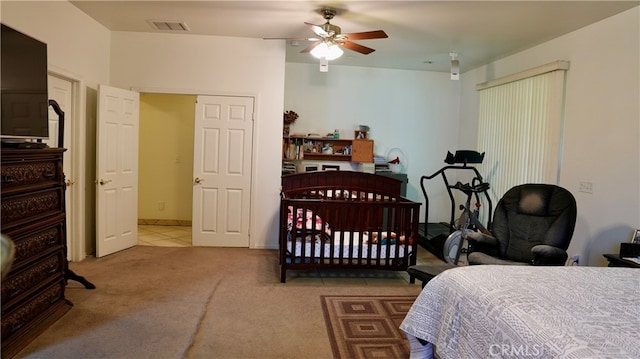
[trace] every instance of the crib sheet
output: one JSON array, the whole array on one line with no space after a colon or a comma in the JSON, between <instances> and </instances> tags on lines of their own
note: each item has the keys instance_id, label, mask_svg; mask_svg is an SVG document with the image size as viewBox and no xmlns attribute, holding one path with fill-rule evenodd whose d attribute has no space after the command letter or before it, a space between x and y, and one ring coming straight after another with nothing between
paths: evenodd
<instances>
[{"instance_id":1,"label":"crib sheet","mask_svg":"<svg viewBox=\"0 0 640 359\"><path fill-rule=\"evenodd\" d=\"M327 234L330 234L330 228L329 224L324 222L320 216L314 215L313 211L309 210L304 210L301 208L297 208L296 212L295 221L293 217L293 207L289 205L288 210L288 223L287 227L290 232L293 228L295 222L295 227L298 230L305 228L310 231L314 226L316 231L323 231Z\"/></svg>"},{"instance_id":2,"label":"crib sheet","mask_svg":"<svg viewBox=\"0 0 640 359\"><path fill-rule=\"evenodd\" d=\"M353 246L350 246L351 232L347 232L333 231L333 240L322 240L317 237L312 240L311 236L306 237L304 243L300 240L296 240L294 249L294 241L287 240L287 249L288 253L294 252L296 257L302 257L302 248L304 247L305 257L312 257L312 253L315 258L323 257L328 258L367 258L370 250L371 252L371 258L378 258L378 250L380 253L380 259L388 259L401 258L405 257L405 252L407 249L409 254L412 253L412 246L406 246L403 244L368 244L370 240L370 234L367 233L353 232ZM396 246L399 246L396 257ZM340 238L342 238L342 246L340 246ZM331 247L333 248L333 256L331 252ZM362 251L360 253L360 246ZM340 250L342 248L342 255Z\"/></svg>"}]
</instances>

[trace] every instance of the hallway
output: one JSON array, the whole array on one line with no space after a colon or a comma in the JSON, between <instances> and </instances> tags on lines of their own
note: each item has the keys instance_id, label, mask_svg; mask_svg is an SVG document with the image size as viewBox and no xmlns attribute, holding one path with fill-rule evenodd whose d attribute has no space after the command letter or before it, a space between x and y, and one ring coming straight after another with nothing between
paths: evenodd
<instances>
[{"instance_id":1,"label":"hallway","mask_svg":"<svg viewBox=\"0 0 640 359\"><path fill-rule=\"evenodd\" d=\"M138 245L145 246L177 247L190 247L192 239L191 234L191 226L178 226L156 225L138 225Z\"/></svg>"}]
</instances>

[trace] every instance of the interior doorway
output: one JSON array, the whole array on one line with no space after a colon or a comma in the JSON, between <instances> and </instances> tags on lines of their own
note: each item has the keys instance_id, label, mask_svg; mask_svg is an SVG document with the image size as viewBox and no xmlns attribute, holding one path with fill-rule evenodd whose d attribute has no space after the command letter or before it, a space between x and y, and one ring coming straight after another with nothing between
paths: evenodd
<instances>
[{"instance_id":1,"label":"interior doorway","mask_svg":"<svg viewBox=\"0 0 640 359\"><path fill-rule=\"evenodd\" d=\"M86 135L86 126L81 109L85 103L82 94L83 82L75 76L57 68L55 71L49 70L48 75L48 98L56 101L65 114L64 140L62 144L67 150L64 155L63 162L66 186L65 197L66 206L67 256L70 261L82 261L87 255L93 251L93 236L89 236L92 226L91 218L87 214L85 201L87 197L85 191L81 190L87 185L86 174L84 170L86 163L86 158L83 148ZM58 122L59 118L53 107L49 106L50 134L49 146L58 148Z\"/></svg>"},{"instance_id":2,"label":"interior doorway","mask_svg":"<svg viewBox=\"0 0 640 359\"><path fill-rule=\"evenodd\" d=\"M255 98L251 96L204 95L151 93L140 91L140 112L138 207L138 245L171 246L216 246L249 247L253 135Z\"/></svg>"},{"instance_id":3,"label":"interior doorway","mask_svg":"<svg viewBox=\"0 0 640 359\"><path fill-rule=\"evenodd\" d=\"M195 111L196 95L179 94L140 93L140 100L139 186L138 205L138 244L157 246L191 246L192 204L192 184Z\"/></svg>"}]
</instances>

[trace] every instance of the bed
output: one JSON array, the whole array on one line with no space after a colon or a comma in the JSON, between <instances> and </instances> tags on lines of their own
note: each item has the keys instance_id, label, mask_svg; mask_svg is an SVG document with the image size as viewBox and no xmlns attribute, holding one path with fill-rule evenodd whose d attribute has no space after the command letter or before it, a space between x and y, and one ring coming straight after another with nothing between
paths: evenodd
<instances>
[{"instance_id":1,"label":"bed","mask_svg":"<svg viewBox=\"0 0 640 359\"><path fill-rule=\"evenodd\" d=\"M640 358L640 270L629 268L590 267L547 267L480 265L454 268L444 272L428 282L400 326L409 339L413 358L430 358L435 354L439 358L585 358Z\"/></svg>"},{"instance_id":2,"label":"bed","mask_svg":"<svg viewBox=\"0 0 640 359\"><path fill-rule=\"evenodd\" d=\"M416 261L420 204L400 196L402 181L389 177L354 171L315 171L282 176L282 185L279 230L279 257L282 284L286 282L288 270L331 268L359 268L404 271Z\"/></svg>"}]
</instances>

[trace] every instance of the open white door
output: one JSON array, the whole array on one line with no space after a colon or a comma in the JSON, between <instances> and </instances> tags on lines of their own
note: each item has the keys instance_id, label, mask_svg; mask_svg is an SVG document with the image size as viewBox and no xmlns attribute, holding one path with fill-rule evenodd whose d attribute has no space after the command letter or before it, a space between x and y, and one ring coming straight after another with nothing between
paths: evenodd
<instances>
[{"instance_id":1,"label":"open white door","mask_svg":"<svg viewBox=\"0 0 640 359\"><path fill-rule=\"evenodd\" d=\"M96 145L97 159L97 177L96 184L97 188L96 219L97 232L96 245L96 256L100 257L135 246L137 242L138 161L139 123L139 93L111 87L99 85L98 93L97 141Z\"/></svg>"},{"instance_id":2,"label":"open white door","mask_svg":"<svg viewBox=\"0 0 640 359\"><path fill-rule=\"evenodd\" d=\"M208 96L198 96L195 110L196 114L194 136L194 164L192 242L193 246L249 247L249 239L252 137L254 100L248 97Z\"/></svg>"}]
</instances>

